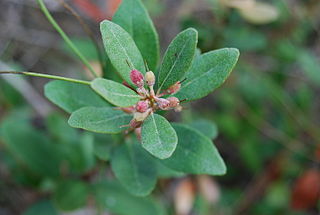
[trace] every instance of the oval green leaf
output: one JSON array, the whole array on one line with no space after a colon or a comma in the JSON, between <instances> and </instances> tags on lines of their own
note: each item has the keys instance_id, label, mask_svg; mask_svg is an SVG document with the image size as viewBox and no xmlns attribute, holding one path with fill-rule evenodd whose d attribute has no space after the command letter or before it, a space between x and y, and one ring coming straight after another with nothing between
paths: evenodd
<instances>
[{"instance_id":1,"label":"oval green leaf","mask_svg":"<svg viewBox=\"0 0 320 215\"><path fill-rule=\"evenodd\" d=\"M150 154L143 149L140 144L130 142L120 146L116 148L111 158L111 163L112 169L115 174L117 178L120 182L131 194L139 196L145 196L151 193L156 183L157 177L156 167Z\"/></svg>"},{"instance_id":2,"label":"oval green leaf","mask_svg":"<svg viewBox=\"0 0 320 215\"><path fill-rule=\"evenodd\" d=\"M69 180L67 181L63 181L59 183L53 195L53 201L56 206L60 209L64 211L70 211L85 206L86 202L89 192L88 186L84 182L78 181Z\"/></svg>"},{"instance_id":3,"label":"oval green leaf","mask_svg":"<svg viewBox=\"0 0 320 215\"><path fill-rule=\"evenodd\" d=\"M44 92L46 97L52 102L64 110L69 113L86 106L91 106L98 107L109 106L111 105L104 100L98 95L88 86L82 84L66 82L67 81L52 81L45 85Z\"/></svg>"},{"instance_id":4,"label":"oval green leaf","mask_svg":"<svg viewBox=\"0 0 320 215\"><path fill-rule=\"evenodd\" d=\"M199 99L206 96L218 87L224 83L224 82L230 74L236 63L239 57L239 53L238 49L232 48L226 48L217 50L206 53L195 59L192 66L188 72L185 77L186 81L182 85L180 91L175 95L181 99L187 99L188 101L192 100Z\"/></svg>"},{"instance_id":5,"label":"oval green leaf","mask_svg":"<svg viewBox=\"0 0 320 215\"><path fill-rule=\"evenodd\" d=\"M112 108L108 108L84 107L72 113L68 121L69 125L76 128L81 128L90 131L100 133L106 133L115 134L127 129L120 126L126 125L130 122L131 116L119 110L116 110Z\"/></svg>"},{"instance_id":6,"label":"oval green leaf","mask_svg":"<svg viewBox=\"0 0 320 215\"><path fill-rule=\"evenodd\" d=\"M206 136L210 139L212 139L216 138L218 134L218 130L217 125L213 122L208 120L202 119L200 119L195 121L190 124L189 125L193 128L197 130Z\"/></svg>"},{"instance_id":7,"label":"oval green leaf","mask_svg":"<svg viewBox=\"0 0 320 215\"><path fill-rule=\"evenodd\" d=\"M143 57L148 63L149 68L153 71L155 71L159 58L159 38L152 21L146 9L140 0L123 0L117 11L113 17L112 21L119 25L127 31L132 37L140 51Z\"/></svg>"},{"instance_id":8,"label":"oval green leaf","mask_svg":"<svg viewBox=\"0 0 320 215\"><path fill-rule=\"evenodd\" d=\"M178 81L181 80L190 67L195 54L197 42L198 34L196 30L191 28L185 30L178 34L170 44L166 52L160 69L158 75L158 89L166 89Z\"/></svg>"},{"instance_id":9,"label":"oval green leaf","mask_svg":"<svg viewBox=\"0 0 320 215\"><path fill-rule=\"evenodd\" d=\"M151 114L144 122L142 126L142 146L149 152L153 155L158 158L163 159L170 157L174 151L177 145L178 140L177 135L175 131L167 120L163 117L159 115L155 114Z\"/></svg>"},{"instance_id":10,"label":"oval green leaf","mask_svg":"<svg viewBox=\"0 0 320 215\"><path fill-rule=\"evenodd\" d=\"M127 61L136 69L145 74L144 66L144 62L140 52L130 34L123 29L123 28L116 24L108 20L104 20L100 25L100 28L105 49L108 56L112 64L118 72L123 79L128 83L132 83L130 77L130 73L131 69L129 67L126 62Z\"/></svg>"},{"instance_id":11,"label":"oval green leaf","mask_svg":"<svg viewBox=\"0 0 320 215\"><path fill-rule=\"evenodd\" d=\"M202 174L217 175L221 175L225 174L226 170L225 164L211 140L194 129L184 125L178 124L174 124L173 126L177 133L179 140L179 142L176 149L170 158L160 161L165 165L174 170L191 174Z\"/></svg>"},{"instance_id":12,"label":"oval green leaf","mask_svg":"<svg viewBox=\"0 0 320 215\"><path fill-rule=\"evenodd\" d=\"M91 86L94 91L95 91L105 99L116 106L123 107L128 107L134 105L140 100L140 96L135 92L129 88L119 83L109 80L101 78L97 78L91 82Z\"/></svg>"}]
</instances>

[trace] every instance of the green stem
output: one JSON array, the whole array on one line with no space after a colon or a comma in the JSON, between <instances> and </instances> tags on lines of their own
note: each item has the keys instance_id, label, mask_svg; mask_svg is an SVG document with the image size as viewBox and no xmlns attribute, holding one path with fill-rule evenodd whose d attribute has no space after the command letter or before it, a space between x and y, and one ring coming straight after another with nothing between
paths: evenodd
<instances>
[{"instance_id":1,"label":"green stem","mask_svg":"<svg viewBox=\"0 0 320 215\"><path fill-rule=\"evenodd\" d=\"M52 25L57 31L65 41L67 44L74 52L80 59L95 77L98 77L97 73L94 70L88 61L81 53L73 43L70 39L64 32L51 15L44 3L43 0L37 0L38 3L41 9L49 21Z\"/></svg>"},{"instance_id":2,"label":"green stem","mask_svg":"<svg viewBox=\"0 0 320 215\"><path fill-rule=\"evenodd\" d=\"M52 75L39 73L30 72L20 71L0 71L0 74L14 74L25 75L37 77L52 79L66 81L76 83L88 85L90 85L90 82L88 81L80 80L76 79L68 78L65 77Z\"/></svg>"}]
</instances>

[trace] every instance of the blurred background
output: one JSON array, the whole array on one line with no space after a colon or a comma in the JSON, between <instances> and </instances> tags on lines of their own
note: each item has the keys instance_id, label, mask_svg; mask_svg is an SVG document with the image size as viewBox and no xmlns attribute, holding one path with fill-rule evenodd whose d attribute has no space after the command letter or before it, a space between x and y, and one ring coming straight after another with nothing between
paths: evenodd
<instances>
[{"instance_id":1,"label":"blurred background","mask_svg":"<svg viewBox=\"0 0 320 215\"><path fill-rule=\"evenodd\" d=\"M215 123L217 132L214 142L225 160L228 170L226 175L217 177L201 176L187 176L160 180L154 196L163 203L165 214L186 215L190 214L211 215L247 214L264 215L278 214L313 215L320 214L320 173L319 169L320 155L320 96L320 0L143 0L159 33L162 55L175 35L187 27L195 27L199 33L199 47L202 52L225 47L237 47L241 54L238 64L224 85L205 98L185 105L185 109L178 117L173 114L167 116L173 120L189 122L195 120L208 120ZM66 124L68 115L50 103L43 95L43 87L48 80L36 78L0 76L0 215L27 214L124 214L111 211L98 210L91 197L83 194L83 184L92 182L97 172L110 172L106 164L108 153L103 137L94 143L94 157L87 154L84 142L90 141L90 136L78 132ZM86 70L45 17L35 0L0 0L0 70L17 69L80 78L91 78ZM95 68L102 72L101 57L95 49L102 46L99 30L99 22L104 19L111 19L121 0L45 0L46 4L54 18ZM58 175L59 180L77 180L77 188L70 192L63 186L56 190L56 181L51 178ZM58 156L56 149L66 157L63 162L54 162ZM69 170L63 168L64 162L70 162L73 169ZM124 198L122 207L129 205ZM84 29L81 22L85 22L88 27ZM69 212L57 211L57 207Z\"/></svg>"}]
</instances>

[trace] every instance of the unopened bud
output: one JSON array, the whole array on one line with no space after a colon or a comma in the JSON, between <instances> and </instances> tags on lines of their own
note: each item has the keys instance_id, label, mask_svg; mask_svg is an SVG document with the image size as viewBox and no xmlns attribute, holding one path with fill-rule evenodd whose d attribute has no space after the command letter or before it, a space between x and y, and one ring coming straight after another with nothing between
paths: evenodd
<instances>
[{"instance_id":1,"label":"unopened bud","mask_svg":"<svg viewBox=\"0 0 320 215\"><path fill-rule=\"evenodd\" d=\"M153 86L155 83L155 76L153 72L152 71L148 71L147 73L146 71L145 78L146 82L148 86Z\"/></svg>"},{"instance_id":2,"label":"unopened bud","mask_svg":"<svg viewBox=\"0 0 320 215\"><path fill-rule=\"evenodd\" d=\"M166 99L162 98L158 98L156 101L158 105L159 108L163 110L165 110L169 108L170 107L169 104L170 106L170 101Z\"/></svg>"},{"instance_id":3,"label":"unopened bud","mask_svg":"<svg viewBox=\"0 0 320 215\"><path fill-rule=\"evenodd\" d=\"M134 113L134 120L139 121L137 122L141 122L143 121L147 118L151 111L151 109L146 110L148 111L142 112L144 113L138 112Z\"/></svg>"},{"instance_id":4,"label":"unopened bud","mask_svg":"<svg viewBox=\"0 0 320 215\"><path fill-rule=\"evenodd\" d=\"M180 90L181 86L181 82L179 81L177 82L166 90L166 93L169 94L174 94L178 92Z\"/></svg>"},{"instance_id":5,"label":"unopened bud","mask_svg":"<svg viewBox=\"0 0 320 215\"><path fill-rule=\"evenodd\" d=\"M142 73L137 70L132 70L130 73L130 78L134 85L135 85L140 88L141 87L143 87L144 83L144 78L142 74Z\"/></svg>"},{"instance_id":6,"label":"unopened bud","mask_svg":"<svg viewBox=\"0 0 320 215\"><path fill-rule=\"evenodd\" d=\"M139 101L136 105L136 111L137 111L141 113L145 112L147 111L149 107L149 103L146 101Z\"/></svg>"},{"instance_id":7,"label":"unopened bud","mask_svg":"<svg viewBox=\"0 0 320 215\"><path fill-rule=\"evenodd\" d=\"M166 99L169 101L169 106L170 108L174 108L178 106L179 106L180 102L178 98L176 97L170 97Z\"/></svg>"},{"instance_id":8,"label":"unopened bud","mask_svg":"<svg viewBox=\"0 0 320 215\"><path fill-rule=\"evenodd\" d=\"M132 119L130 122L130 124L129 124L131 128L136 128L140 126L141 125L141 121L137 121L136 119Z\"/></svg>"}]
</instances>

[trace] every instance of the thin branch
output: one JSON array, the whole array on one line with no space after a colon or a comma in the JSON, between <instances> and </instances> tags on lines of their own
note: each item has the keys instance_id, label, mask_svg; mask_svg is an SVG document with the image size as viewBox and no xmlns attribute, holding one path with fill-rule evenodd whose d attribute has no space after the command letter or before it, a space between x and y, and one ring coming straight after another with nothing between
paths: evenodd
<instances>
[{"instance_id":1,"label":"thin branch","mask_svg":"<svg viewBox=\"0 0 320 215\"><path fill-rule=\"evenodd\" d=\"M0 71L0 74L12 74L25 75L37 77L46 78L50 79L66 81L76 83L88 85L90 85L90 83L89 81L79 80L80 79L67 78L65 77L52 75L40 73L29 72L23 71Z\"/></svg>"},{"instance_id":2,"label":"thin branch","mask_svg":"<svg viewBox=\"0 0 320 215\"><path fill-rule=\"evenodd\" d=\"M74 52L80 59L95 77L98 77L97 73L94 70L88 61L77 48L74 44L61 28L54 19L46 7L43 1L44 0L37 0L38 3L40 7L44 14L52 25L57 31L65 41L67 44Z\"/></svg>"}]
</instances>

